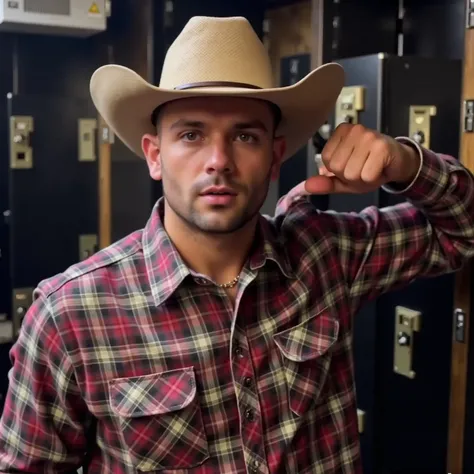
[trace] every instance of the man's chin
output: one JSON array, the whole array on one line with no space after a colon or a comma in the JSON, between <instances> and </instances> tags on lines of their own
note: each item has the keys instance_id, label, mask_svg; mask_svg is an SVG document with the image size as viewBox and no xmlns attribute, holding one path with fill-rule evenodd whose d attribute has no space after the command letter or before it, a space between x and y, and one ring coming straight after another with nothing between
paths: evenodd
<instances>
[{"instance_id":1,"label":"man's chin","mask_svg":"<svg viewBox=\"0 0 474 474\"><path fill-rule=\"evenodd\" d=\"M211 234L221 235L230 234L234 233L243 228L246 224L246 222L240 222L223 223L205 222L199 223L198 226L202 231Z\"/></svg>"},{"instance_id":2,"label":"man's chin","mask_svg":"<svg viewBox=\"0 0 474 474\"><path fill-rule=\"evenodd\" d=\"M201 231L213 234L229 234L234 233L240 230L248 224L250 219L243 217L227 217L223 215L219 216L206 215L202 215L197 219L195 220L195 224Z\"/></svg>"}]
</instances>

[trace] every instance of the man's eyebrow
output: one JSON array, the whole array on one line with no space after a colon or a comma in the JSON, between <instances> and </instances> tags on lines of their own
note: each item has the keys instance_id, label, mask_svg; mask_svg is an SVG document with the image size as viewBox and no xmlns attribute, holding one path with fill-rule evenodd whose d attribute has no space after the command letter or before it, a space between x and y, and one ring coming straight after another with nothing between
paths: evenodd
<instances>
[{"instance_id":1,"label":"man's eyebrow","mask_svg":"<svg viewBox=\"0 0 474 474\"><path fill-rule=\"evenodd\" d=\"M233 128L238 130L259 129L265 132L268 132L268 129L265 125L261 120L255 119L257 120L252 120L240 122L236 123ZM170 129L183 128L192 128L205 129L205 123L198 120L180 119L171 124Z\"/></svg>"},{"instance_id":2,"label":"man's eyebrow","mask_svg":"<svg viewBox=\"0 0 474 474\"><path fill-rule=\"evenodd\" d=\"M204 123L200 121L183 119L179 119L170 126L170 129L181 128L185 127L194 128L204 128Z\"/></svg>"},{"instance_id":3,"label":"man's eyebrow","mask_svg":"<svg viewBox=\"0 0 474 474\"><path fill-rule=\"evenodd\" d=\"M235 124L235 128L239 130L250 129L260 129L266 132L268 132L267 128L263 122L257 119L256 120L252 120L247 122L242 122Z\"/></svg>"}]
</instances>

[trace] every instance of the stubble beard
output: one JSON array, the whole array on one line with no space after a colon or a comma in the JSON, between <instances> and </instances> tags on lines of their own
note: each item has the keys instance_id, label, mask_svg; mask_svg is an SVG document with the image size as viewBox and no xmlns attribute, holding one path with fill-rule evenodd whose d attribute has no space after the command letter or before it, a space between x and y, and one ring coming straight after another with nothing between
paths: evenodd
<instances>
[{"instance_id":1,"label":"stubble beard","mask_svg":"<svg viewBox=\"0 0 474 474\"><path fill-rule=\"evenodd\" d=\"M234 233L238 231L244 227L258 215L266 199L268 193L271 176L271 170L270 170L261 186L266 190L256 203L256 196L250 196L246 207L231 219L228 219L225 224L215 223L215 217L208 218L200 212L196 210L192 202L188 210L182 209L177 202L170 199L168 197L164 183L166 179L164 169L163 171L163 196L168 206L189 229L194 232L204 233L210 235L226 235Z\"/></svg>"}]
</instances>

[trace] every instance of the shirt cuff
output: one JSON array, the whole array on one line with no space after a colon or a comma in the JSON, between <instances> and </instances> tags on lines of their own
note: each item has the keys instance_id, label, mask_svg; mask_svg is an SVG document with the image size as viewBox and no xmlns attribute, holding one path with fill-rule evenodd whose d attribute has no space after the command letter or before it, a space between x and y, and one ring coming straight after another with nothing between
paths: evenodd
<instances>
[{"instance_id":1,"label":"shirt cuff","mask_svg":"<svg viewBox=\"0 0 474 474\"><path fill-rule=\"evenodd\" d=\"M402 189L393 185L387 184L381 187L387 192L393 194L401 194L405 193L411 189L417 181L422 171L425 157L422 149L418 143L412 139L405 137L397 137L394 139L402 143L411 146L416 149L420 158L420 165L417 173L413 180L407 186Z\"/></svg>"},{"instance_id":2,"label":"shirt cuff","mask_svg":"<svg viewBox=\"0 0 474 474\"><path fill-rule=\"evenodd\" d=\"M393 185L387 185L381 186L385 191L392 194L402 194L411 201L426 205L434 203L438 200L442 199L451 178L451 173L455 171L464 171L458 160L448 155L438 154L421 146L412 139L405 137L396 137L397 141L414 147L420 154L420 167L415 177L410 184L402 189L398 188Z\"/></svg>"}]
</instances>

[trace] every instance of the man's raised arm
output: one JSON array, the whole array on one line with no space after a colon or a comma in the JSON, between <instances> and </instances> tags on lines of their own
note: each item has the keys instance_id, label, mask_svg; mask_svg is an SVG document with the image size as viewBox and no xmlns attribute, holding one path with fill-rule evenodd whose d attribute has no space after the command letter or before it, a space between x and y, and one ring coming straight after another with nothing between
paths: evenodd
<instances>
[{"instance_id":1,"label":"man's raised arm","mask_svg":"<svg viewBox=\"0 0 474 474\"><path fill-rule=\"evenodd\" d=\"M375 297L384 292L404 285L421 276L434 276L457 270L474 255L474 177L458 160L423 148L408 139L393 139L358 125L342 124L334 133L322 153L324 165L321 175L309 178L279 200L275 218L296 227L306 241L321 242L323 238L336 252L354 308L362 302ZM405 203L381 209L370 207L358 213L319 212L303 196L314 193L350 193L371 192L381 187L391 193L399 193L407 199Z\"/></svg>"}]
</instances>

